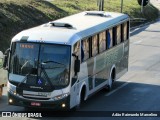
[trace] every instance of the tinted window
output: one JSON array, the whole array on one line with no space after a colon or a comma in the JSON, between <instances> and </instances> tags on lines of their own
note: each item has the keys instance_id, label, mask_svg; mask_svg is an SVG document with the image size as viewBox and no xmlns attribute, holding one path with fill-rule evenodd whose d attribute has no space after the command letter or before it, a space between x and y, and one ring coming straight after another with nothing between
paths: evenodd
<instances>
[{"instance_id":1,"label":"tinted window","mask_svg":"<svg viewBox=\"0 0 160 120\"><path fill-rule=\"evenodd\" d=\"M128 22L124 23L123 28L124 26L123 32L123 36L124 40L127 40L127 23Z\"/></svg>"},{"instance_id":2,"label":"tinted window","mask_svg":"<svg viewBox=\"0 0 160 120\"><path fill-rule=\"evenodd\" d=\"M99 34L99 51L102 52L105 50L106 50L106 31L102 32Z\"/></svg>"},{"instance_id":3,"label":"tinted window","mask_svg":"<svg viewBox=\"0 0 160 120\"><path fill-rule=\"evenodd\" d=\"M28 43L15 43L17 44L13 44L12 49L11 57L10 72L12 73L21 75L25 75L30 73L32 69L36 69L37 68L38 58L39 45L38 44Z\"/></svg>"},{"instance_id":4,"label":"tinted window","mask_svg":"<svg viewBox=\"0 0 160 120\"><path fill-rule=\"evenodd\" d=\"M73 53L76 54L76 57L77 55L79 59L80 57L80 42L76 42L78 43L75 43L73 50Z\"/></svg>"},{"instance_id":5,"label":"tinted window","mask_svg":"<svg viewBox=\"0 0 160 120\"><path fill-rule=\"evenodd\" d=\"M94 56L98 54L98 36L96 35L92 37L92 56Z\"/></svg>"},{"instance_id":6,"label":"tinted window","mask_svg":"<svg viewBox=\"0 0 160 120\"><path fill-rule=\"evenodd\" d=\"M117 44L121 43L121 25L118 25L117 28L117 32L116 30L117 34L117 36L116 34L117 38Z\"/></svg>"},{"instance_id":7,"label":"tinted window","mask_svg":"<svg viewBox=\"0 0 160 120\"><path fill-rule=\"evenodd\" d=\"M89 57L89 39L84 39L86 40L82 40L81 45L82 46L81 49L81 57L82 63L85 59L86 61Z\"/></svg>"},{"instance_id":8,"label":"tinted window","mask_svg":"<svg viewBox=\"0 0 160 120\"><path fill-rule=\"evenodd\" d=\"M108 40L107 38L108 43L107 41L108 48L111 48L113 45L113 32L112 28L110 29L109 30L107 34L107 35Z\"/></svg>"}]
</instances>

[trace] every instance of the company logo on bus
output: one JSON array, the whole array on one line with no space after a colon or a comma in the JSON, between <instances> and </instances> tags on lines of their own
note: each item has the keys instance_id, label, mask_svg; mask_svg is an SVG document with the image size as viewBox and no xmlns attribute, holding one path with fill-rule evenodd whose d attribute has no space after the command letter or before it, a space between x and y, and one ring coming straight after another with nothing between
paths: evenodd
<instances>
[{"instance_id":1,"label":"company logo on bus","mask_svg":"<svg viewBox=\"0 0 160 120\"><path fill-rule=\"evenodd\" d=\"M30 86L30 88L37 89L42 89L43 91L43 88L41 87L34 86Z\"/></svg>"}]
</instances>

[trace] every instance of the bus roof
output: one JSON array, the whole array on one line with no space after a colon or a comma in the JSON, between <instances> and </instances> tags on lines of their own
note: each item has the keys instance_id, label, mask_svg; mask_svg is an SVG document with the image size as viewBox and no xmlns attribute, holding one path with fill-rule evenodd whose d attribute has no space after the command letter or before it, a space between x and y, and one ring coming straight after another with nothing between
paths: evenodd
<instances>
[{"instance_id":1,"label":"bus roof","mask_svg":"<svg viewBox=\"0 0 160 120\"><path fill-rule=\"evenodd\" d=\"M66 44L71 45L78 41L79 40L104 30L114 25L127 19L129 19L128 15L120 13L109 12L97 11L92 11L88 12L87 11L83 12L73 15L54 21L48 23L29 29L23 31L16 35L12 40L12 42L17 41L25 40L25 39L29 42L40 42L49 43Z\"/></svg>"}]
</instances>

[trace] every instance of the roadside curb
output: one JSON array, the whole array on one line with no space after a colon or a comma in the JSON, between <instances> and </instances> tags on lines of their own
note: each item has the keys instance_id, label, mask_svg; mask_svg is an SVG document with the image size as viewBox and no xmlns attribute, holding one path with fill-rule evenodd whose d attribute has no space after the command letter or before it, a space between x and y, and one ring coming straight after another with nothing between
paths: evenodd
<instances>
[{"instance_id":1,"label":"roadside curb","mask_svg":"<svg viewBox=\"0 0 160 120\"><path fill-rule=\"evenodd\" d=\"M157 22L160 21L160 18L159 18L154 21L148 22L134 27L130 28L130 36L134 36L132 34L142 28L146 26L150 26L149 25Z\"/></svg>"},{"instance_id":2,"label":"roadside curb","mask_svg":"<svg viewBox=\"0 0 160 120\"><path fill-rule=\"evenodd\" d=\"M130 29L131 33L132 32L136 31L136 29L139 29L143 27L154 23L158 21L160 21L160 8L156 7L155 3L154 2L150 2L150 4L151 4L159 10L159 18L156 19L156 20L149 22L136 26L135 26L131 28Z\"/></svg>"},{"instance_id":3,"label":"roadside curb","mask_svg":"<svg viewBox=\"0 0 160 120\"><path fill-rule=\"evenodd\" d=\"M136 26L130 28L130 31L132 31L138 28L140 28L154 23L160 20L160 18L159 18L154 21L149 22Z\"/></svg>"}]
</instances>

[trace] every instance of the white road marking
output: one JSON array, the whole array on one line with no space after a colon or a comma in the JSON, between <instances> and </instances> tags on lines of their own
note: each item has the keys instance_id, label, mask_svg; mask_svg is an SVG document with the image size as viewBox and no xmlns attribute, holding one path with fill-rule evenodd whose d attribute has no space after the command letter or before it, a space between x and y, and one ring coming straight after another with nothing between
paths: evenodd
<instances>
[{"instance_id":1,"label":"white road marking","mask_svg":"<svg viewBox=\"0 0 160 120\"><path fill-rule=\"evenodd\" d=\"M127 82L123 84L116 89L106 94L105 96L109 96L116 92L120 89L129 84L131 81L127 81Z\"/></svg>"},{"instance_id":2,"label":"white road marking","mask_svg":"<svg viewBox=\"0 0 160 120\"><path fill-rule=\"evenodd\" d=\"M141 28L137 28L131 31L130 30L130 34L140 29Z\"/></svg>"}]
</instances>

